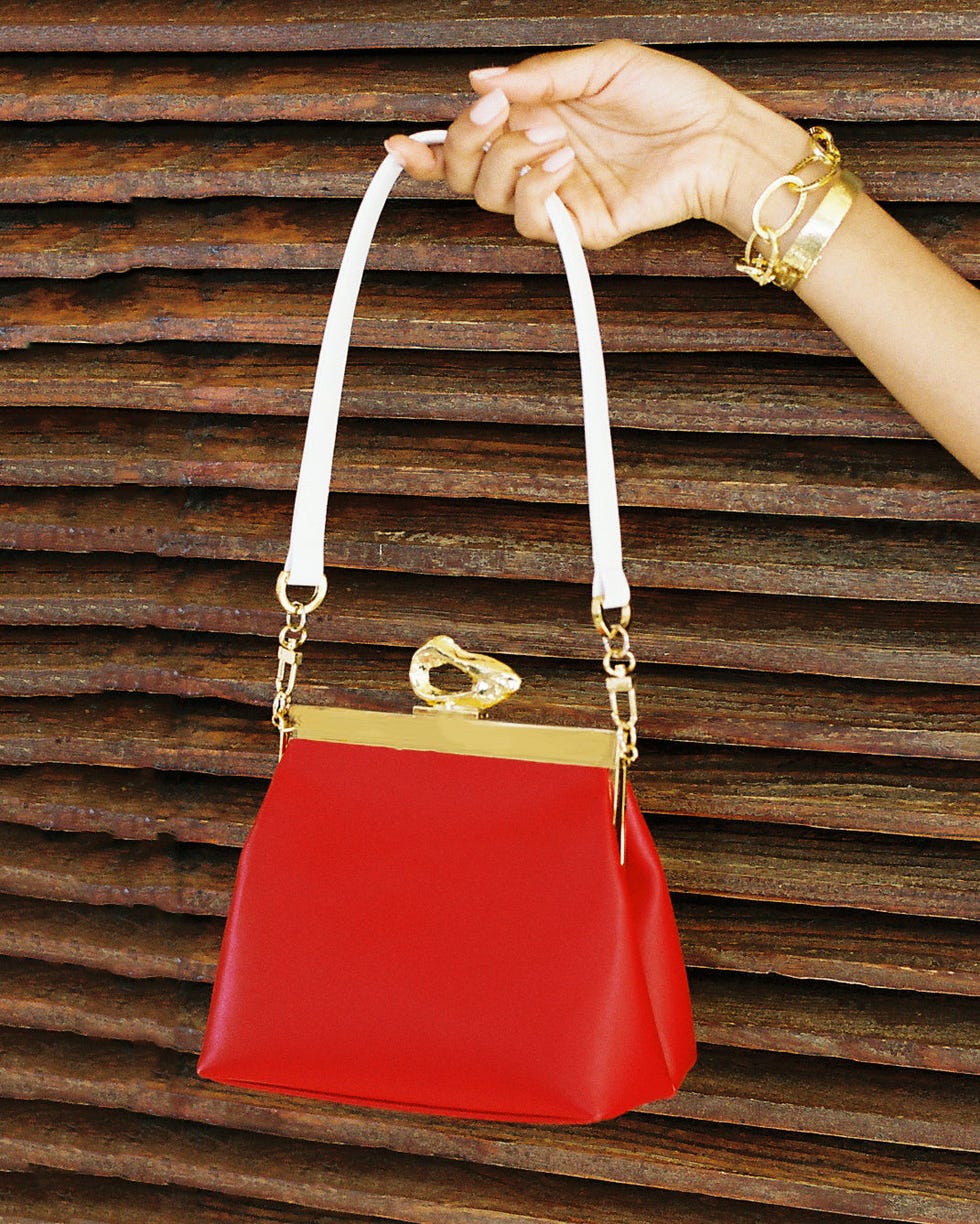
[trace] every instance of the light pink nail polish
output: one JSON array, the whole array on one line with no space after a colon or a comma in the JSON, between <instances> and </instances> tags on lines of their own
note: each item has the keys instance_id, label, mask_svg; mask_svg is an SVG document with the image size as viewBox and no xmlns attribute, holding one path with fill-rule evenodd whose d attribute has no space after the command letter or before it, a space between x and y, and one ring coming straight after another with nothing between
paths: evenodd
<instances>
[{"instance_id":1,"label":"light pink nail polish","mask_svg":"<svg viewBox=\"0 0 980 1224\"><path fill-rule=\"evenodd\" d=\"M544 172L549 173L554 173L566 166L575 158L575 152L571 147L567 146L558 150L550 156L543 162L541 167Z\"/></svg>"},{"instance_id":2,"label":"light pink nail polish","mask_svg":"<svg viewBox=\"0 0 980 1224\"><path fill-rule=\"evenodd\" d=\"M488 67L479 69L473 70L468 74L472 80L488 80L503 75L510 70L506 67Z\"/></svg>"},{"instance_id":3,"label":"light pink nail polish","mask_svg":"<svg viewBox=\"0 0 980 1224\"><path fill-rule=\"evenodd\" d=\"M545 145L563 139L566 135L564 127L557 125L536 125L525 130L524 134L528 140L537 145Z\"/></svg>"},{"instance_id":4,"label":"light pink nail polish","mask_svg":"<svg viewBox=\"0 0 980 1224\"><path fill-rule=\"evenodd\" d=\"M496 89L486 95L473 105L470 112L470 118L473 123L479 126L484 126L503 113L507 105L507 99L502 90Z\"/></svg>"}]
</instances>

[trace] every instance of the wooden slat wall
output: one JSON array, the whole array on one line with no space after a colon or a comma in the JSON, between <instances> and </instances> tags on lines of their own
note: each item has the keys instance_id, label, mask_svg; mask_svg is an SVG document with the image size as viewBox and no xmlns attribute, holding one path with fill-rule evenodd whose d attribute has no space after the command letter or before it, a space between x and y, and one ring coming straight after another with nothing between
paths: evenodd
<instances>
[{"instance_id":1,"label":"wooden slat wall","mask_svg":"<svg viewBox=\"0 0 980 1224\"><path fill-rule=\"evenodd\" d=\"M472 8L443 0L240 4L11 0L0 16L0 714L0 1221L39 1224L358 1221L811 1224L877 1219L955 1224L980 1221L977 994L980 683L980 485L928 438L798 302L731 276L732 240L696 223L591 256L607 348L641 673L642 753L635 783L672 881L699 1025L701 1060L678 1096L601 1127L554 1129L437 1121L268 1098L197 1082L193 1071L237 858L275 759L267 714L278 613L273 602L318 338L347 226L388 131L446 121L466 100L466 69L616 34L678 48L794 118L826 120L869 188L964 275L980 279L979 11L971 1L759 5L723 0L616 6L534 0ZM587 613L589 568L572 326L556 254L436 187L404 182L382 223L357 321L328 546L333 588L303 669L313 698L404 709L408 654L449 619L465 643L509 656L528 679L513 714L602 725L604 700Z\"/></svg>"}]
</instances>

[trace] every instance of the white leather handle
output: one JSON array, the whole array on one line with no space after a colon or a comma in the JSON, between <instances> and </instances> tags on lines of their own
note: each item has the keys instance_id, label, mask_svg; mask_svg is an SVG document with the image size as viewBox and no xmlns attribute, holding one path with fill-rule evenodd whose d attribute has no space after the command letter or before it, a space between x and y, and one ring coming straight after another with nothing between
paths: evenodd
<instances>
[{"instance_id":1,"label":"white leather handle","mask_svg":"<svg viewBox=\"0 0 980 1224\"><path fill-rule=\"evenodd\" d=\"M357 296L376 225L385 201L403 168L390 154L381 164L368 187L354 221L336 281L319 354L294 509L290 543L285 568L289 585L316 586L323 580L323 557L327 507L341 397ZM591 538L594 569L593 592L607 609L629 605L629 588L622 566L622 549L602 347L590 278L576 228L562 202L552 193L545 205L557 239L567 275L575 319L581 366ZM412 138L426 144L443 143L447 132L440 130L415 133Z\"/></svg>"}]
</instances>

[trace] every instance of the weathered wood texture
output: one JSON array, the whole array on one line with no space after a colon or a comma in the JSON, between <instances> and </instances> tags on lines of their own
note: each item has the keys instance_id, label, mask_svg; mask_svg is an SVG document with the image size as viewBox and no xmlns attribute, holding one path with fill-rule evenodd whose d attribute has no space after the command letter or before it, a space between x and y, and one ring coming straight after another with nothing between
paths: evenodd
<instances>
[{"instance_id":1,"label":"weathered wood texture","mask_svg":"<svg viewBox=\"0 0 980 1224\"><path fill-rule=\"evenodd\" d=\"M109 61L74 55L0 56L0 120L27 121L90 120L124 122L163 120L233 122L262 120L448 122L472 99L466 73L485 64L485 54L431 49L421 56L416 52L211 56L114 55ZM980 107L975 88L976 56L974 47L846 44L813 49L786 43L751 48L694 46L678 50L769 106L800 119L819 114L829 120L959 120L980 118Z\"/></svg>"},{"instance_id":2,"label":"weathered wood texture","mask_svg":"<svg viewBox=\"0 0 980 1224\"><path fill-rule=\"evenodd\" d=\"M122 202L138 197L195 198L222 196L359 197L383 153L381 142L397 125L362 126L340 123L319 128L307 123L269 122L257 130L244 124L149 123L136 126L82 123L22 125L4 132L0 141L0 203L37 203L64 200ZM837 124L839 143L849 151L849 162L875 196L889 202L980 202L980 137L974 124ZM450 199L445 186L402 178L393 190L396 197L410 199Z\"/></svg>"},{"instance_id":3,"label":"weathered wood texture","mask_svg":"<svg viewBox=\"0 0 980 1224\"><path fill-rule=\"evenodd\" d=\"M22 51L253 51L342 49L364 47L521 47L531 45L589 43L611 36L650 42L739 42L980 38L980 21L971 0L948 0L939 11L903 0L851 0L831 8L813 1L760 7L745 0L728 0L724 5L705 0L680 0L654 7L634 0L624 0L607 16L582 0L566 1L559 7L549 0L523 0L517 11L471 15L450 0L428 1L423 9L407 0L378 0L355 10L337 0L321 0L313 7L305 0L283 0L272 10L252 0L230 8L213 2L169 4L156 0L142 5L139 14L117 3L52 0L13 0L5 8L0 28L0 49Z\"/></svg>"},{"instance_id":4,"label":"weathered wood texture","mask_svg":"<svg viewBox=\"0 0 980 1224\"><path fill-rule=\"evenodd\" d=\"M446 1207L479 1220L568 1219L568 1209L589 1220L663 1221L659 1190L718 1195L775 1206L844 1212L873 1210L878 1218L914 1220L927 1224L973 1224L976 1164L969 1155L766 1132L767 1156L759 1154L753 1132L643 1115L609 1125L598 1143L587 1128L552 1129L547 1145L528 1127L498 1147L482 1146L479 1166L465 1160L327 1145L160 1119L135 1118L131 1113L38 1102L1 1103L0 1159L14 1170L31 1166L258 1195L321 1209L341 1208L375 1215L392 1211L412 1219L447 1218ZM585 1181L567 1172L588 1160L596 1180ZM490 1187L482 1166L500 1160ZM541 1215L540 1205L551 1201L553 1214Z\"/></svg>"},{"instance_id":5,"label":"weathered wood texture","mask_svg":"<svg viewBox=\"0 0 980 1224\"><path fill-rule=\"evenodd\" d=\"M606 354L612 424L630 428L733 433L910 438L927 435L853 359L783 357L773 354L643 354ZM99 346L44 345L0 352L0 405L109 407L184 412L201 411L303 417L308 410L316 352L309 347L145 343L137 345ZM348 360L343 408L344 418L489 421L511 424L582 424L578 359L566 354L549 354L547 381L540 379L544 360L539 354L485 353L475 366L467 354L356 349Z\"/></svg>"},{"instance_id":6,"label":"weathered wood texture","mask_svg":"<svg viewBox=\"0 0 980 1224\"><path fill-rule=\"evenodd\" d=\"M642 1112L762 1127L974 1151L980 1146L980 1123L974 1080L965 1076L885 1066L863 1066L860 1083L855 1083L852 1066L843 1060L757 1052L704 1044L697 1064L674 1099L647 1105ZM138 1046L63 1033L0 1029L0 1085L7 1096L125 1109L219 1125L232 1125L300 1138L368 1144L421 1152L448 1129L441 1120L355 1109L296 1097L281 1099L233 1089L197 1079L190 1055L149 1045ZM464 1135L489 1138L513 1131L492 1123L458 1123Z\"/></svg>"},{"instance_id":7,"label":"weathered wood texture","mask_svg":"<svg viewBox=\"0 0 980 1224\"><path fill-rule=\"evenodd\" d=\"M980 996L980 980L974 928L971 923L866 914L800 906L792 888L781 888L780 902L793 901L793 905L706 900L680 891L690 876L690 863L677 856L658 821L658 847L673 880L680 881L673 897L688 966L759 974L776 971L788 977L826 980L881 988L969 996ZM5 845L0 904L0 955L81 966L130 977L170 977L180 980L213 981L222 928L218 918L194 912L208 908L225 911L231 887L207 890L195 879L180 888L168 887L169 881L118 874L106 887L95 888L76 871L66 880L53 883L50 869L45 877L14 862ZM61 897L76 894L95 901L96 905L36 899L53 893ZM853 896L842 895L836 903L854 902ZM88 851L85 867L96 857Z\"/></svg>"},{"instance_id":8,"label":"weathered wood texture","mask_svg":"<svg viewBox=\"0 0 980 1224\"><path fill-rule=\"evenodd\" d=\"M972 999L740 973L694 970L690 973L692 996L697 1010L699 1039L711 1044L971 1075L980 1074L980 1019ZM209 1002L209 986L195 982L121 976L93 969L11 958L0 960L0 1025L67 1031L111 1040L141 1042L189 1053L199 1049Z\"/></svg>"},{"instance_id":9,"label":"weathered wood texture","mask_svg":"<svg viewBox=\"0 0 980 1224\"><path fill-rule=\"evenodd\" d=\"M886 955L889 928L901 944L902 922L889 927L880 914L980 920L980 866L963 861L962 849L942 842L781 830L767 825L735 824L652 815L650 819L662 858L677 894L834 907L849 906L875 912L881 955ZM224 916L230 901L237 855L221 847L141 840L123 842L103 834L41 831L18 824L0 824L0 893L97 905L148 906L175 914ZM834 915L816 916L773 907L701 907L692 898L686 912L712 916L721 930L730 911L732 923L769 923L770 934L782 922L789 931L795 923L813 925L814 939L821 922L833 923ZM980 993L967 983L970 971L969 943L974 932L960 926L961 943L947 930L948 970L963 964L963 993ZM943 936L936 926L921 939L923 952L935 938L933 960L938 980L943 970ZM853 914L855 947L874 935Z\"/></svg>"},{"instance_id":10,"label":"weathered wood texture","mask_svg":"<svg viewBox=\"0 0 980 1224\"><path fill-rule=\"evenodd\" d=\"M637 628L630 637L642 658L650 662L782 672L807 672L861 678L980 684L980 630L973 606L754 595L641 588L633 584ZM278 572L276 567L250 563L150 558L144 555L9 552L0 556L0 625L24 625L34 616L45 625L145 627L270 636L278 631L280 614L268 600ZM316 641L360 643L367 634L375 644L413 648L443 628L442 608L452 605L454 628L462 640L479 640L485 649L528 656L597 659L597 644L585 625L586 590L568 583L516 582L359 571L332 574L329 602L311 624Z\"/></svg>"},{"instance_id":11,"label":"weathered wood texture","mask_svg":"<svg viewBox=\"0 0 980 1224\"><path fill-rule=\"evenodd\" d=\"M830 520L627 509L622 514L624 553L631 578L640 586L778 594L962 603L980 603L975 525ZM332 499L325 553L327 567L393 570L425 574L586 583L591 577L587 516L583 510L538 504L533 511L507 502L494 503L491 517L483 501L449 503L428 499L339 495ZM0 500L0 540L5 548L65 552L117 552L281 563L293 499L287 494L250 495L236 490L81 490L24 489Z\"/></svg>"},{"instance_id":12,"label":"weathered wood texture","mask_svg":"<svg viewBox=\"0 0 980 1224\"><path fill-rule=\"evenodd\" d=\"M337 268L356 207L354 201L221 200L204 201L136 201L127 205L11 205L0 208L0 276L88 277L147 266L194 269L219 268ZM466 201L398 201L384 212L371 252L371 268L383 270L544 274L562 271L555 248L525 240L513 230L507 217L477 212ZM596 275L731 276L734 248L731 237L707 223L690 222L675 228L636 237L606 251L589 253L590 270ZM976 205L944 206L899 203L888 210L929 247L967 277L980 278L980 210Z\"/></svg>"},{"instance_id":13,"label":"weathered wood texture","mask_svg":"<svg viewBox=\"0 0 980 1224\"><path fill-rule=\"evenodd\" d=\"M15 348L38 342L105 343L166 340L309 344L319 341L330 300L331 277L307 272L203 272L196 274L162 271L133 272L86 281L7 281L0 284L0 347ZM564 278L367 273L360 293L351 342L358 346L446 348L468 350L575 351L575 332ZM770 351L837 356L846 351L841 341L794 297L763 299L756 287L744 280L727 279L703 284L680 278L653 283L630 277L608 277L596 283L596 301L603 318L603 342L612 351Z\"/></svg>"},{"instance_id":14,"label":"weathered wood texture","mask_svg":"<svg viewBox=\"0 0 980 1224\"><path fill-rule=\"evenodd\" d=\"M616 439L617 487L621 506L693 508L739 512L980 522L980 483L936 443L800 440L789 447L774 446L771 439L719 438L630 430ZM145 411L7 410L0 418L0 484L16 486L198 486L290 490L295 487L304 432L302 422L205 415L149 414ZM339 435L331 486L338 492L467 499L490 496L512 501L585 504L588 498L581 431L542 426L534 428L345 421Z\"/></svg>"},{"instance_id":15,"label":"weathered wood texture","mask_svg":"<svg viewBox=\"0 0 980 1224\"><path fill-rule=\"evenodd\" d=\"M263 710L201 700L108 694L96 698L0 700L0 711L9 730L0 742L0 765L123 766L124 777L66 770L42 771L39 792L35 772L7 774L0 797L4 820L41 824L53 818L58 828L109 830L125 838L148 836L150 830L173 833L183 840L240 844L262 793L226 778L269 778L276 759ZM924 758L899 758L646 742L634 775L635 788L646 811L957 839L980 840L980 790L975 763ZM147 768L221 774L221 781L166 777L153 781L127 771ZM92 802L71 802L77 785ZM198 802L210 809L203 819Z\"/></svg>"},{"instance_id":16,"label":"weathered wood texture","mask_svg":"<svg viewBox=\"0 0 980 1224\"><path fill-rule=\"evenodd\" d=\"M646 704L640 716L640 734L661 739L762 747L980 760L980 693L973 687L831 680L818 677L789 678L711 670L661 667L644 675ZM147 630L124 635L95 629L65 633L56 629L0 629L0 695L11 697L66 697L110 691L156 693L178 697L219 698L265 707L269 701L268 642L244 636L230 638ZM409 712L414 698L406 681L411 654L388 650L364 651L354 660L348 650L310 641L304 649L305 698L314 704L353 706ZM526 661L521 693L510 701L511 720L601 727L605 719L600 667Z\"/></svg>"},{"instance_id":17,"label":"weathered wood texture","mask_svg":"<svg viewBox=\"0 0 980 1224\"><path fill-rule=\"evenodd\" d=\"M223 1089L193 1074L235 866L276 758L267 714L278 613L270 592L281 561L320 330L353 208L391 130L443 123L470 99L467 69L614 33L671 45L787 115L830 123L848 162L901 222L968 278L980 279L980 154L975 5L957 0L934 12L902 1L766 7L716 0L598 10L582 3L467 6L382 0L357 11L329 0L277 4L10 2L0 14L0 703L0 1041L0 1221L21 1224L244 1224L247 1220L519 1224L854 1224L867 1219L977 1224L977 1076L980 604L978 488L798 302L733 276L733 239L698 222L590 254L606 343L640 678L641 754L633 782L668 872L691 977L702 1059L677 1095L602 1127L540 1129L418 1118ZM327 542L331 598L312 626L300 691L311 700L408 709L408 652L439 630L513 660L526 681L512 718L598 724L606 701L587 609L590 569L573 322L557 254L436 186L403 181L381 225L355 330Z\"/></svg>"}]
</instances>

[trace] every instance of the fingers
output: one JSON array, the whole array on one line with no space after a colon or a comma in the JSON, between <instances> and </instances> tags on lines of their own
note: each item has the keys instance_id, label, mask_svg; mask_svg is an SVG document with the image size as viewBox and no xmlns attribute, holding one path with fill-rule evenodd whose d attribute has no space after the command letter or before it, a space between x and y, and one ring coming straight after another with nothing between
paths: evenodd
<instances>
[{"instance_id":1,"label":"fingers","mask_svg":"<svg viewBox=\"0 0 980 1224\"><path fill-rule=\"evenodd\" d=\"M554 243L556 238L545 208L545 199L573 180L576 164L573 150L567 144L539 162L531 165L526 173L519 175L514 186L513 210L515 227L524 237L532 240Z\"/></svg>"},{"instance_id":2,"label":"fingers","mask_svg":"<svg viewBox=\"0 0 980 1224\"><path fill-rule=\"evenodd\" d=\"M476 182L481 170L486 151L505 129L509 112L509 103L505 93L495 89L481 97L453 122L449 129L445 146L446 181L450 188L459 194L473 195Z\"/></svg>"},{"instance_id":3,"label":"fingers","mask_svg":"<svg viewBox=\"0 0 980 1224\"><path fill-rule=\"evenodd\" d=\"M403 135L392 136L384 142L386 148L412 176L423 181L445 180L452 190L462 195L472 195L487 150L505 129L509 112L509 103L502 91L493 90L479 98L451 124L444 146L425 146Z\"/></svg>"},{"instance_id":4,"label":"fingers","mask_svg":"<svg viewBox=\"0 0 980 1224\"><path fill-rule=\"evenodd\" d=\"M474 92L483 93L489 90L502 90L512 103L549 104L591 96L601 90L628 61L642 51L638 45L622 40L609 40L594 46L537 55L509 68L495 67L475 70L469 74Z\"/></svg>"},{"instance_id":5,"label":"fingers","mask_svg":"<svg viewBox=\"0 0 980 1224\"><path fill-rule=\"evenodd\" d=\"M503 213L513 213L517 183L530 167L548 162L564 147L567 156L561 161L562 165L575 154L564 144L567 134L562 125L553 123L533 126L525 130L504 133L495 140L482 158L472 191L475 200L483 209Z\"/></svg>"},{"instance_id":6,"label":"fingers","mask_svg":"<svg viewBox=\"0 0 980 1224\"><path fill-rule=\"evenodd\" d=\"M404 168L413 178L423 181L435 181L445 178L443 146L428 146L399 134L390 137L384 141L384 147Z\"/></svg>"}]
</instances>

